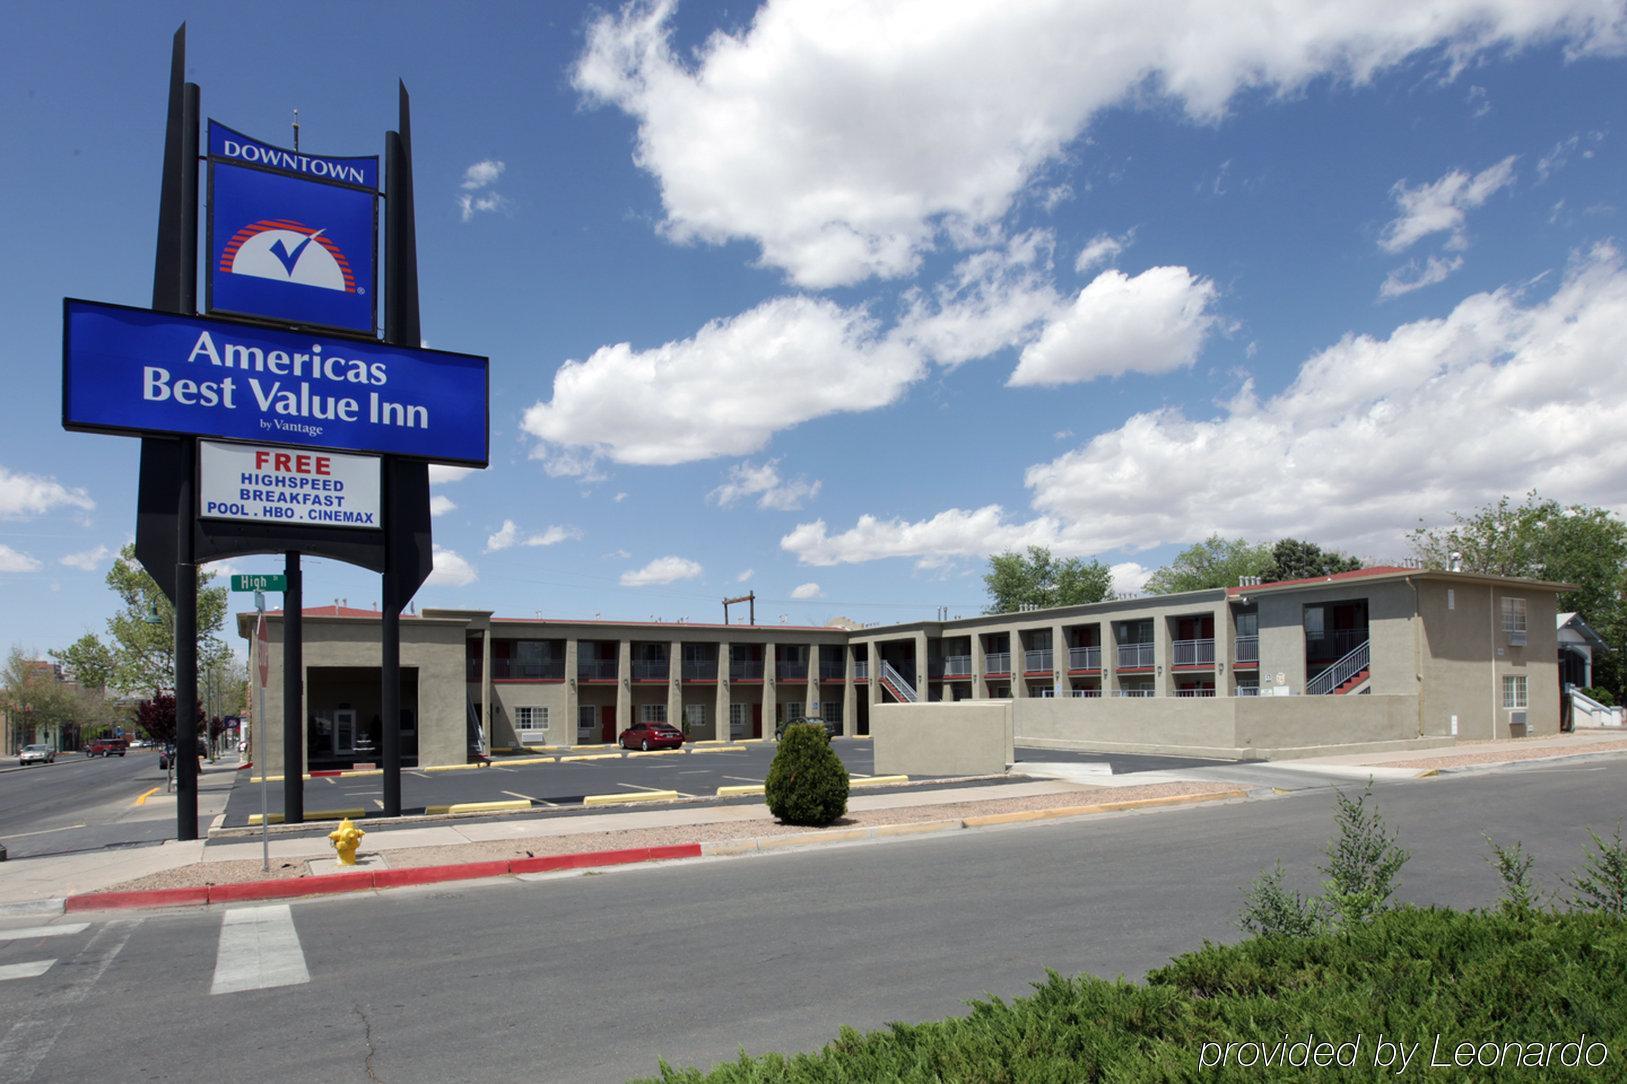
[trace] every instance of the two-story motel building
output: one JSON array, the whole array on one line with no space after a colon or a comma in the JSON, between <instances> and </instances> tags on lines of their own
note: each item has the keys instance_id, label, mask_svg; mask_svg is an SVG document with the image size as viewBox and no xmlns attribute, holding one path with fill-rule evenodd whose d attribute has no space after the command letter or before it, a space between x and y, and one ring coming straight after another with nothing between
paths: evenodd
<instances>
[{"instance_id":1,"label":"two-story motel building","mask_svg":"<svg viewBox=\"0 0 1627 1084\"><path fill-rule=\"evenodd\" d=\"M493 747L608 743L635 720L673 722L697 741L772 736L775 722L807 716L839 721L847 735L867 735L871 708L880 703L1012 698L1019 740L1041 745L1267 756L1338 745L1367 748L1556 733L1560 721L1555 600L1566 584L1388 566L1308 580L1121 599L1093 604L864 628L728 625L502 618L485 611L428 609L401 622L403 757L421 765L465 762L483 734ZM326 606L304 611L304 686L307 769L376 760L379 739L379 614ZM272 614L262 760L281 771L281 621ZM252 638L253 614L239 614L239 633Z\"/></svg>"}]
</instances>

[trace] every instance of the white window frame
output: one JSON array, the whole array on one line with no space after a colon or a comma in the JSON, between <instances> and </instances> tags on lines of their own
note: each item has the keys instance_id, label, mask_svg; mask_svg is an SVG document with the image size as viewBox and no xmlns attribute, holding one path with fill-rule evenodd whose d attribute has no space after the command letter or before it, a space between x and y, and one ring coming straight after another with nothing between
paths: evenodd
<instances>
[{"instance_id":1,"label":"white window frame","mask_svg":"<svg viewBox=\"0 0 1627 1084\"><path fill-rule=\"evenodd\" d=\"M1526 600L1522 597L1502 596L1501 604L1502 629L1510 643L1518 645L1526 643L1528 629Z\"/></svg>"},{"instance_id":2,"label":"white window frame","mask_svg":"<svg viewBox=\"0 0 1627 1084\"><path fill-rule=\"evenodd\" d=\"M731 703L729 715L729 737L746 736L749 732L751 724L747 709L749 705L742 703Z\"/></svg>"},{"instance_id":3,"label":"white window frame","mask_svg":"<svg viewBox=\"0 0 1627 1084\"><path fill-rule=\"evenodd\" d=\"M582 704L578 706L577 729L577 737L579 741L585 736L592 736L598 733L600 726L598 705Z\"/></svg>"},{"instance_id":4,"label":"white window frame","mask_svg":"<svg viewBox=\"0 0 1627 1084\"><path fill-rule=\"evenodd\" d=\"M549 708L545 706L521 706L514 709L516 730L546 730L549 718Z\"/></svg>"},{"instance_id":5,"label":"white window frame","mask_svg":"<svg viewBox=\"0 0 1627 1084\"><path fill-rule=\"evenodd\" d=\"M1523 710L1528 708L1528 684L1526 675L1504 675L1502 681L1502 698L1504 709Z\"/></svg>"},{"instance_id":6,"label":"white window frame","mask_svg":"<svg viewBox=\"0 0 1627 1084\"><path fill-rule=\"evenodd\" d=\"M639 705L638 722L648 724L666 722L666 705L662 703Z\"/></svg>"},{"instance_id":7,"label":"white window frame","mask_svg":"<svg viewBox=\"0 0 1627 1084\"><path fill-rule=\"evenodd\" d=\"M706 721L706 705L701 703L684 704L683 711L683 719L686 726L694 727L704 725Z\"/></svg>"}]
</instances>

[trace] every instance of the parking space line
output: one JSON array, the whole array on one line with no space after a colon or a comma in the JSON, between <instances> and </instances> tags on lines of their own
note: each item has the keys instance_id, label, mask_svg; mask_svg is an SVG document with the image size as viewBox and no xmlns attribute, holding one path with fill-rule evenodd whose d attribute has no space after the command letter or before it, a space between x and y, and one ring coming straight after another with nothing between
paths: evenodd
<instances>
[{"instance_id":1,"label":"parking space line","mask_svg":"<svg viewBox=\"0 0 1627 1084\"><path fill-rule=\"evenodd\" d=\"M8 832L5 838L10 839L14 839L53 833L63 831L85 828L86 824L81 823L55 828L22 833Z\"/></svg>"},{"instance_id":2,"label":"parking space line","mask_svg":"<svg viewBox=\"0 0 1627 1084\"><path fill-rule=\"evenodd\" d=\"M133 806L141 806L145 805L146 801L161 788L155 786L141 794L133 801Z\"/></svg>"},{"instance_id":3,"label":"parking space line","mask_svg":"<svg viewBox=\"0 0 1627 1084\"><path fill-rule=\"evenodd\" d=\"M55 958L0 966L0 981L34 977L43 974L53 966L56 961Z\"/></svg>"},{"instance_id":4,"label":"parking space line","mask_svg":"<svg viewBox=\"0 0 1627 1084\"><path fill-rule=\"evenodd\" d=\"M557 808L558 804L532 796L516 792L508 791L499 792L514 798L527 800L535 804L551 808Z\"/></svg>"},{"instance_id":5,"label":"parking space line","mask_svg":"<svg viewBox=\"0 0 1627 1084\"><path fill-rule=\"evenodd\" d=\"M657 788L622 782L619 782L615 785L626 787L640 791L657 792L663 792L670 788Z\"/></svg>"},{"instance_id":6,"label":"parking space line","mask_svg":"<svg viewBox=\"0 0 1627 1084\"><path fill-rule=\"evenodd\" d=\"M739 782L755 784L760 784L765 782L763 778L749 777L741 777L729 775L723 775L721 778L733 780Z\"/></svg>"}]
</instances>

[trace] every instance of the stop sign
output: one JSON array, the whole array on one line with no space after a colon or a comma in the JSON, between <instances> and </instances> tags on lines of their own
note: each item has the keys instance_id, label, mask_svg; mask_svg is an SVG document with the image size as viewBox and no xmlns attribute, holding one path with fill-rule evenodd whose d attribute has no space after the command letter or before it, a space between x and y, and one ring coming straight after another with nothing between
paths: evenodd
<instances>
[{"instance_id":1,"label":"stop sign","mask_svg":"<svg viewBox=\"0 0 1627 1084\"><path fill-rule=\"evenodd\" d=\"M263 689L267 686L269 670L269 659L267 641L267 623L263 612L258 618L255 637L259 685Z\"/></svg>"}]
</instances>

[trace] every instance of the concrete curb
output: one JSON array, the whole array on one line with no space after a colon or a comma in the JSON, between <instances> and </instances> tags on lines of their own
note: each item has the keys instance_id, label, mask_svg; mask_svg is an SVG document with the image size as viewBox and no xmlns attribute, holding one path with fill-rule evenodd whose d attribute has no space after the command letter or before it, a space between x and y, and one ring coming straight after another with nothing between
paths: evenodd
<instances>
[{"instance_id":1,"label":"concrete curb","mask_svg":"<svg viewBox=\"0 0 1627 1084\"><path fill-rule=\"evenodd\" d=\"M694 843L400 869L362 870L309 877L166 889L87 893L61 898L0 904L0 915L32 915L103 910L209 906L248 901L308 897L460 881L546 873L688 858L734 856L809 846L832 845L953 832L983 827L1090 816L1096 814L1248 798L1247 791L1239 789L1211 793L1180 795L963 818L837 829L832 831L714 842Z\"/></svg>"},{"instance_id":2,"label":"concrete curb","mask_svg":"<svg viewBox=\"0 0 1627 1084\"><path fill-rule=\"evenodd\" d=\"M80 894L53 901L33 901L58 904L55 913L105 910L211 906L218 904L327 895L441 883L701 857L700 843L674 845L399 869L365 870L308 877L180 888ZM46 913L19 910L0 913ZM16 909L23 905L4 905Z\"/></svg>"},{"instance_id":3,"label":"concrete curb","mask_svg":"<svg viewBox=\"0 0 1627 1084\"><path fill-rule=\"evenodd\" d=\"M621 804L631 802L668 801L677 800L680 796L676 790L664 790L629 793L615 793L584 796L582 803L584 807Z\"/></svg>"}]
</instances>

